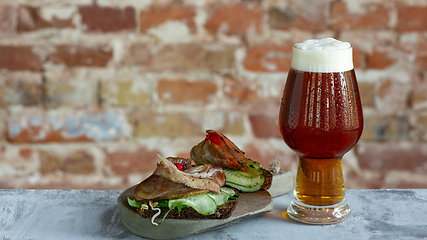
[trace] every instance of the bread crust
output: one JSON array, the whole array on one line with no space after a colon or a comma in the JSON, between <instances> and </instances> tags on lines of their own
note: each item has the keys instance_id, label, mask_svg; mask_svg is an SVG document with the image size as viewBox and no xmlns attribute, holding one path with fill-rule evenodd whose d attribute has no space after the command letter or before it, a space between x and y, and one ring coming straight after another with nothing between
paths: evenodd
<instances>
[{"instance_id":1,"label":"bread crust","mask_svg":"<svg viewBox=\"0 0 427 240\"><path fill-rule=\"evenodd\" d=\"M271 185L272 185L273 177L272 173L269 171L263 168L262 169L262 175L263 173L265 180L264 178L264 182L261 188L262 189L266 190L270 189Z\"/></svg>"}]
</instances>

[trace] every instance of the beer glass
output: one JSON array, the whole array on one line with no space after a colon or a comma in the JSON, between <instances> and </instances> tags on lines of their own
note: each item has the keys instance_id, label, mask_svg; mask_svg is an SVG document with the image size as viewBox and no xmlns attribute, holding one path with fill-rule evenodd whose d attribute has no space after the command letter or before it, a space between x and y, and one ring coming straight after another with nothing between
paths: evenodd
<instances>
[{"instance_id":1,"label":"beer glass","mask_svg":"<svg viewBox=\"0 0 427 240\"><path fill-rule=\"evenodd\" d=\"M352 57L352 46L346 42L342 42L332 38L313 39L293 45L291 65L288 75L281 103L279 115L279 125L282 136L285 142L299 157L299 165L297 173L293 200L287 210L289 217L297 221L312 224L327 224L339 222L347 217L350 213L350 209L345 199L345 192L342 168L342 156L356 144L362 134L363 126L363 117L362 110Z\"/></svg>"}]
</instances>

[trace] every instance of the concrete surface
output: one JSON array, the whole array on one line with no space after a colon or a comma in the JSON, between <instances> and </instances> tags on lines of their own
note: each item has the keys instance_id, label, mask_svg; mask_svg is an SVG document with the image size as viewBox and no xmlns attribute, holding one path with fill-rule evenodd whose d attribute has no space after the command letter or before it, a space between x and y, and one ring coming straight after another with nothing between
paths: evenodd
<instances>
[{"instance_id":1,"label":"concrete surface","mask_svg":"<svg viewBox=\"0 0 427 240\"><path fill-rule=\"evenodd\" d=\"M427 239L427 189L409 189L407 190L347 190L347 200L352 210L352 214L346 221L333 225L306 225L294 222L287 217L283 218L282 213L290 202L292 197L291 193L274 198L274 210L259 217L246 219L234 225L204 233L189 236L183 239L201 239L205 240L216 239L412 239ZM0 190L0 240L13 239L13 240L30 239L142 239L133 235L125 228L120 219L117 207L117 198L123 192L118 190Z\"/></svg>"}]
</instances>

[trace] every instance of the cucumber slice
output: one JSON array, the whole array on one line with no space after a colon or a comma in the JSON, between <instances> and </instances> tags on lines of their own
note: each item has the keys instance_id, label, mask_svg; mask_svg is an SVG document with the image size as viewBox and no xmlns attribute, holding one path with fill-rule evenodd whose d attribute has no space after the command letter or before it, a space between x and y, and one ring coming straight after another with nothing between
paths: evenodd
<instances>
[{"instance_id":1,"label":"cucumber slice","mask_svg":"<svg viewBox=\"0 0 427 240\"><path fill-rule=\"evenodd\" d=\"M227 185L231 187L233 187L243 192L255 192L260 190L262 186L263 183L257 185L252 187L247 187L235 184L231 182L226 182L226 186Z\"/></svg>"},{"instance_id":2,"label":"cucumber slice","mask_svg":"<svg viewBox=\"0 0 427 240\"><path fill-rule=\"evenodd\" d=\"M262 167L260 163L256 162L257 161L249 160L251 161L247 162L247 164L251 170L252 167L252 169L261 170Z\"/></svg>"},{"instance_id":3,"label":"cucumber slice","mask_svg":"<svg viewBox=\"0 0 427 240\"><path fill-rule=\"evenodd\" d=\"M221 190L222 194L219 194L212 192L205 193L208 195L214 200L217 206L218 206L222 205L228 201L229 197L235 195L235 191L229 188L222 187Z\"/></svg>"},{"instance_id":4,"label":"cucumber slice","mask_svg":"<svg viewBox=\"0 0 427 240\"><path fill-rule=\"evenodd\" d=\"M170 199L169 202L169 209L171 209L185 205L193 208L199 213L203 215L208 215L213 214L215 211L216 213L217 205L215 202L209 195L205 194L201 194L201 195L192 196L176 199Z\"/></svg>"},{"instance_id":5,"label":"cucumber slice","mask_svg":"<svg viewBox=\"0 0 427 240\"><path fill-rule=\"evenodd\" d=\"M217 206L219 206L227 202L227 201L229 197L229 195L228 194L223 192L222 194L218 194L213 192L207 192L209 193L205 193L214 200Z\"/></svg>"},{"instance_id":6,"label":"cucumber slice","mask_svg":"<svg viewBox=\"0 0 427 240\"><path fill-rule=\"evenodd\" d=\"M247 178L255 178L259 176L262 172L262 171L253 168L249 168L249 171L245 172L246 171L236 170L227 169L223 168L224 172L231 172L235 174L240 175Z\"/></svg>"},{"instance_id":7,"label":"cucumber slice","mask_svg":"<svg viewBox=\"0 0 427 240\"><path fill-rule=\"evenodd\" d=\"M264 176L260 173L256 173L258 174L254 177L248 177L240 173L244 173L241 171L235 170L223 169L226 176L226 182L232 182L232 183L247 187L253 187L257 185L258 185L264 181Z\"/></svg>"},{"instance_id":8,"label":"cucumber slice","mask_svg":"<svg viewBox=\"0 0 427 240\"><path fill-rule=\"evenodd\" d=\"M235 191L233 189L225 187L221 187L221 191L222 193L226 193L230 196L234 196L235 195Z\"/></svg>"}]
</instances>

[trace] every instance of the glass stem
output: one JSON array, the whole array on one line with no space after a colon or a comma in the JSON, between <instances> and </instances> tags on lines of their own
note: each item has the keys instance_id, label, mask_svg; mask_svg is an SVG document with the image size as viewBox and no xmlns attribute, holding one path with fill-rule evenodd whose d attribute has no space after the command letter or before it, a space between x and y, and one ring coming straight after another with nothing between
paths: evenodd
<instances>
[{"instance_id":1,"label":"glass stem","mask_svg":"<svg viewBox=\"0 0 427 240\"><path fill-rule=\"evenodd\" d=\"M342 170L342 158L320 159L300 157L298 170L296 179L295 194L296 199L302 203L315 206L326 206L336 204L344 200L345 198L345 192L343 175Z\"/></svg>"}]
</instances>

